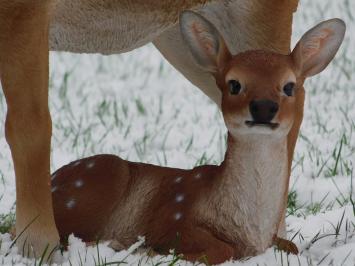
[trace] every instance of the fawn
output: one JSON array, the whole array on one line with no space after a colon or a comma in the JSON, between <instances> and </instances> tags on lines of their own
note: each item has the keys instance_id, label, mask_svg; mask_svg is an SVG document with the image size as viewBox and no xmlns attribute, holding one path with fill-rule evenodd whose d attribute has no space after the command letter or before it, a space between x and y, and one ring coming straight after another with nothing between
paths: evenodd
<instances>
[{"instance_id":1,"label":"fawn","mask_svg":"<svg viewBox=\"0 0 355 266\"><path fill-rule=\"evenodd\" d=\"M191 11L181 13L180 24L183 37L198 65L213 75L222 94L222 114L228 130L227 149L224 161L219 166L207 165L188 170L176 169L126 161L114 155L97 155L73 162L56 171L52 176L52 191L55 219L62 239L72 232L86 241L98 239L113 239L112 245L118 249L125 248L134 243L139 235L146 236L146 244L163 253L174 247L178 253L183 253L186 259L194 261L205 257L211 263L219 263L231 258L236 259L261 253L274 243L296 254L298 247L277 235L277 231L284 208L284 192L287 188L288 166L287 136L293 124L296 111L295 106L305 79L322 71L334 57L344 37L345 23L339 19L324 21L305 33L291 53L286 55L260 50L251 50L232 56L222 37L214 26L202 16Z\"/></svg>"}]
</instances>

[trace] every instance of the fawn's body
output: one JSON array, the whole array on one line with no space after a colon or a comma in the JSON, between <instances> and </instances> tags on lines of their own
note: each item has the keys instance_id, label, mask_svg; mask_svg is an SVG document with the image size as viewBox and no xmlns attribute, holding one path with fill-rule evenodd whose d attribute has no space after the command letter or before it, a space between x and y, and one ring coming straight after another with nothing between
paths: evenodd
<instances>
[{"instance_id":1,"label":"fawn's body","mask_svg":"<svg viewBox=\"0 0 355 266\"><path fill-rule=\"evenodd\" d=\"M147 245L166 251L174 247L189 259L197 259L206 255L211 263L221 262L229 258L238 258L254 255L263 251L271 245L273 238L277 233L278 220L282 211L282 201L287 179L287 149L284 139L252 138L245 142L236 142L233 137L229 136L226 159L221 166L203 166L188 170L174 169L144 164L127 162L114 155L103 155L95 156L71 163L56 172L52 183L53 189L54 211L60 234L63 239L73 232L88 242L97 239L114 240L113 246L119 248L127 248L137 241L137 236L145 236ZM258 161L251 160L258 157ZM275 161L279 162L276 166Z\"/></svg>"},{"instance_id":2,"label":"fawn's body","mask_svg":"<svg viewBox=\"0 0 355 266\"><path fill-rule=\"evenodd\" d=\"M205 256L210 263L219 263L228 259L256 255L272 245L275 239L279 241L278 231L281 218L284 213L284 194L287 190L289 171L289 132L297 121L298 101L304 97L302 88L305 78L317 74L325 68L338 50L344 36L345 27L343 22L337 19L322 22L303 36L290 55L283 55L272 52L258 50L248 51L232 56L223 38L215 27L208 20L194 12L183 12L180 22L182 36L199 66L214 77L222 95L221 109L228 132L227 153L221 166L203 166L188 170L183 170L129 162L112 155L100 155L73 162L54 173L52 183L55 218L62 239L72 232L87 241L99 239L113 239L116 248L124 248L134 243L139 235L146 236L147 244L159 251L166 252L171 248L175 248L191 260L197 260ZM296 252L296 248L290 244L289 251Z\"/></svg>"}]
</instances>

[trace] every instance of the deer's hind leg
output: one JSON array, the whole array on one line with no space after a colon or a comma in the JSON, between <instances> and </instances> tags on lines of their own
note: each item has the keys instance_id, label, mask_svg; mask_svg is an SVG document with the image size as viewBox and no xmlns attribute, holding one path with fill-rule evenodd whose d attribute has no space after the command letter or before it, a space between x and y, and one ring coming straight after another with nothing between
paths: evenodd
<instances>
[{"instance_id":1,"label":"deer's hind leg","mask_svg":"<svg viewBox=\"0 0 355 266\"><path fill-rule=\"evenodd\" d=\"M7 112L5 128L6 139L10 147L14 164L16 179L16 232L17 236L21 235L17 241L17 247L27 255L39 257L47 247L48 253L57 245L59 239L53 216L52 201L50 190L50 158L51 120L48 107L48 33L49 1L27 0L13 0L11 1L0 1L0 75L2 87L7 101Z\"/></svg>"}]
</instances>

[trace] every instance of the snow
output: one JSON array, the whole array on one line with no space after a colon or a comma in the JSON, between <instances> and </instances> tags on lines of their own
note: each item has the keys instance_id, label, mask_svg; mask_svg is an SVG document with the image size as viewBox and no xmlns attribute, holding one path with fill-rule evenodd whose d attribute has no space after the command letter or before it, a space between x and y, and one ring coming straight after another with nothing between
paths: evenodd
<instances>
[{"instance_id":1,"label":"snow","mask_svg":"<svg viewBox=\"0 0 355 266\"><path fill-rule=\"evenodd\" d=\"M223 159L225 148L225 127L220 113L214 104L188 82L165 61L151 44L130 53L107 57L96 55L77 55L62 53L51 53L50 104L53 123L52 154L51 163L52 171L69 162L98 153L113 153L130 160L184 168L190 168L198 164L219 164ZM355 186L352 180L355 161L355 47L355 2L348 0L301 0L294 22L293 45L304 32L320 21L337 16L345 20L347 27L346 39L335 59L322 74L308 80L306 84L305 114L300 136L296 148L290 187L290 191L296 192L296 207L286 218L289 239L293 238L300 251L299 256L288 255L271 248L261 255L241 261L229 261L222 265L355 265L355 212L349 198L355 199ZM101 263L124 261L130 265L158 264L168 265L177 255L148 257L144 252L133 253L145 242L142 238L137 239L137 243L128 250L113 252L108 242L86 247L80 239L70 236L69 241L69 250L55 256L59 265L97 265ZM15 183L10 151L3 135L5 115L3 115L0 131L0 214L14 213L15 196ZM9 233L0 234L0 265L31 265L36 262L19 256L16 245L10 248L12 241ZM5 114L6 104L2 93L0 99L0 113ZM181 260L176 263L181 265L190 264Z\"/></svg>"}]
</instances>

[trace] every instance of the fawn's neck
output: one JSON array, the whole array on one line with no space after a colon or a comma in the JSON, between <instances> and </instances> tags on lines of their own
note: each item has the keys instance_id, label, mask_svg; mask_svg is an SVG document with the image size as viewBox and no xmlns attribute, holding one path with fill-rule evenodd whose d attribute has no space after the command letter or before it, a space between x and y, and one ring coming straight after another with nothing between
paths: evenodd
<instances>
[{"instance_id":1,"label":"fawn's neck","mask_svg":"<svg viewBox=\"0 0 355 266\"><path fill-rule=\"evenodd\" d=\"M261 247L265 248L269 245L273 235L276 234L278 222L280 218L288 171L287 148L287 139L268 135L249 135L237 139L228 135L228 146L225 159L217 172L216 179L218 183L214 197L221 206L221 215L231 219L232 224L237 224L240 239L248 239L248 245Z\"/></svg>"}]
</instances>

